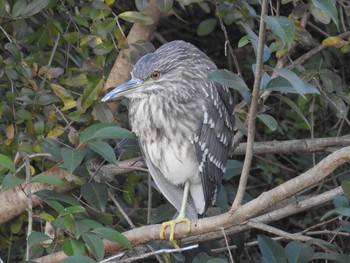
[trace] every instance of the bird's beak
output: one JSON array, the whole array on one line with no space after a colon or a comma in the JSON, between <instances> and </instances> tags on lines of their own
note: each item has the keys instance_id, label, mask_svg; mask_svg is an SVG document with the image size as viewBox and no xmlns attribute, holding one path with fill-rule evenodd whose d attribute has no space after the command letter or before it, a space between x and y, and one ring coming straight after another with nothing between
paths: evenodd
<instances>
[{"instance_id":1,"label":"bird's beak","mask_svg":"<svg viewBox=\"0 0 350 263\"><path fill-rule=\"evenodd\" d=\"M112 100L116 100L128 94L130 94L136 91L136 89L142 85L143 83L143 81L139 79L135 78L130 79L130 80L115 88L106 94L101 100L103 102L111 101Z\"/></svg>"}]
</instances>

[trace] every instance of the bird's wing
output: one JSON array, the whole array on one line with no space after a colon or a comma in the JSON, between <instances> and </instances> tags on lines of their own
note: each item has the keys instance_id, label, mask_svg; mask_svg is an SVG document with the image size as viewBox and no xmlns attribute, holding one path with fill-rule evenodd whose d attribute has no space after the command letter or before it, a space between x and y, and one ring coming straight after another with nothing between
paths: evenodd
<instances>
[{"instance_id":1,"label":"bird's wing","mask_svg":"<svg viewBox=\"0 0 350 263\"><path fill-rule=\"evenodd\" d=\"M222 177L226 169L226 164L229 148L232 141L234 124L233 103L231 95L227 87L224 87L216 83L210 82L207 90L209 95L207 100L204 105L205 109L202 117L199 121L197 132L194 141L195 148L201 176L206 206L205 211L210 203L214 204L221 185Z\"/></svg>"},{"instance_id":2,"label":"bird's wing","mask_svg":"<svg viewBox=\"0 0 350 263\"><path fill-rule=\"evenodd\" d=\"M180 211L182 203L184 192L183 188L181 186L177 186L172 184L167 180L159 169L154 165L152 161L150 161L149 155L145 147L141 147L144 157L147 166L152 177L160 191L173 206L179 211ZM186 209L186 216L191 220L196 220L198 217L192 197L189 194Z\"/></svg>"}]
</instances>

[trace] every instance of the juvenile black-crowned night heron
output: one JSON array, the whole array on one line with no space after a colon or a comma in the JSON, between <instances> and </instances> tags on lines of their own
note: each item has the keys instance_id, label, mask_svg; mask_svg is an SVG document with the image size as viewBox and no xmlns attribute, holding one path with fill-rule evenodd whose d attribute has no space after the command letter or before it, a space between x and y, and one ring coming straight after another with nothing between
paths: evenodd
<instances>
[{"instance_id":1,"label":"juvenile black-crowned night heron","mask_svg":"<svg viewBox=\"0 0 350 263\"><path fill-rule=\"evenodd\" d=\"M133 132L138 136L143 155L151 175L162 193L179 212L178 217L174 220L163 223L160 237L164 238L165 229L170 226L170 241L178 248L174 239L175 225L181 222L186 222L190 232L190 220L197 220L197 214L203 214L210 203L214 204L221 185L222 177L225 171L228 152L232 139L234 122L232 97L228 88L215 82L207 81L207 76L217 68L211 59L193 45L182 41L172 41L162 46L154 52L143 56L135 65L132 72L132 79L111 91L101 99L105 102L120 98L124 96L130 99L129 110L129 119Z\"/></svg>"}]
</instances>

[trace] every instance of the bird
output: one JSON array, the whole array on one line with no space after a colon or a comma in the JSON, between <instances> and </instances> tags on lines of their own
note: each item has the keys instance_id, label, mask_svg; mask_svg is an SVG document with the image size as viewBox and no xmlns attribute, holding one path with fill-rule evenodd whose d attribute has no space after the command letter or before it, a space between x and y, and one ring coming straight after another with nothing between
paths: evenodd
<instances>
[{"instance_id":1,"label":"bird","mask_svg":"<svg viewBox=\"0 0 350 263\"><path fill-rule=\"evenodd\" d=\"M152 177L160 191L166 198L179 212L178 216L174 219L163 223L160 233L160 238L164 239L166 228L170 228L170 240L175 248L179 248L175 238L175 231L176 225L182 222L187 223L187 232L190 232L190 222L198 219L198 214L203 215L210 204L215 204L222 182L222 177L225 172L229 149L233 139L234 125L233 99L229 88L216 82L207 80L208 75L218 69L216 65L208 56L193 45L181 40L174 40L161 46L155 51L142 56L133 67L130 80L108 92L101 100L107 102L120 99L124 97L129 98L129 120L132 130L138 138L140 146L145 162Z\"/></svg>"}]
</instances>

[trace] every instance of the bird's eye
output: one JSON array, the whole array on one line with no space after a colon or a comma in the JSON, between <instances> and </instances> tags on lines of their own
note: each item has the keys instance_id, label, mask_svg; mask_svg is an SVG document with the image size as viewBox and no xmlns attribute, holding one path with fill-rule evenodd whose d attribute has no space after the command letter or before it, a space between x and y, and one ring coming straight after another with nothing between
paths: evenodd
<instances>
[{"instance_id":1,"label":"bird's eye","mask_svg":"<svg viewBox=\"0 0 350 263\"><path fill-rule=\"evenodd\" d=\"M159 79L160 75L161 75L159 71L155 71L151 74L151 78L154 80L155 80Z\"/></svg>"}]
</instances>

